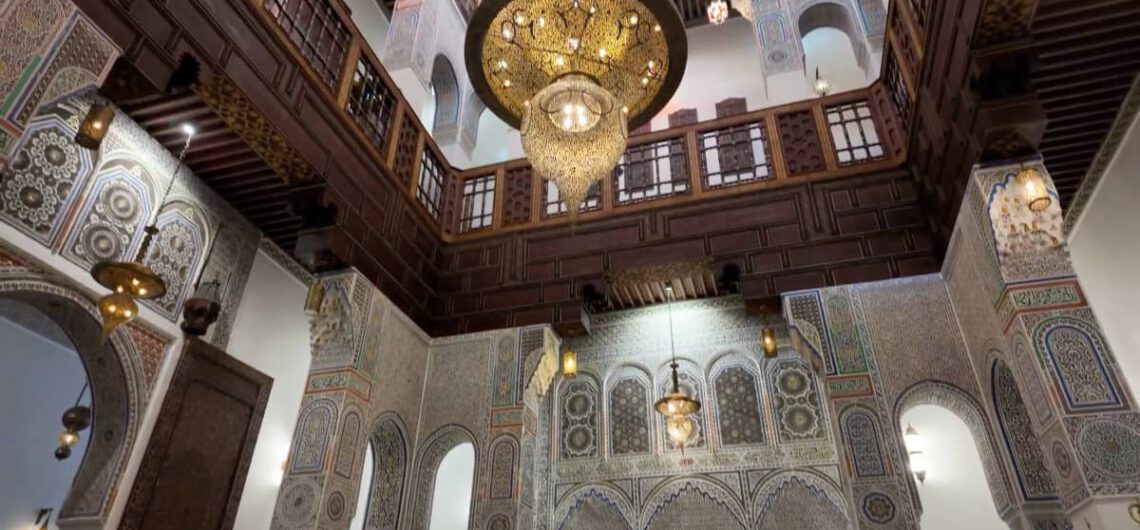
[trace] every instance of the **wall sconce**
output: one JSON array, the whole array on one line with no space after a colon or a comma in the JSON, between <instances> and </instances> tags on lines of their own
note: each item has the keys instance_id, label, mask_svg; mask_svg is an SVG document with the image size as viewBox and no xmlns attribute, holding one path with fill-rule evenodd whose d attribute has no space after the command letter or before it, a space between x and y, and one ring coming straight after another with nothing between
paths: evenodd
<instances>
[{"instance_id":1,"label":"wall sconce","mask_svg":"<svg viewBox=\"0 0 1140 530\"><path fill-rule=\"evenodd\" d=\"M832 87L827 79L821 77L819 69L817 66L815 73L815 79L813 85L813 91L820 97L824 97L830 94L832 90Z\"/></svg>"},{"instance_id":2,"label":"wall sconce","mask_svg":"<svg viewBox=\"0 0 1140 530\"><path fill-rule=\"evenodd\" d=\"M98 150L115 116L114 110L110 105L95 104L88 111L81 123L75 137L75 143L89 150Z\"/></svg>"},{"instance_id":3,"label":"wall sconce","mask_svg":"<svg viewBox=\"0 0 1140 530\"><path fill-rule=\"evenodd\" d=\"M1023 167L1016 176L1015 179L1021 189L1028 207L1032 212L1040 212L1049 207L1053 202L1043 178L1037 169L1029 167Z\"/></svg>"},{"instance_id":4,"label":"wall sconce","mask_svg":"<svg viewBox=\"0 0 1140 530\"><path fill-rule=\"evenodd\" d=\"M562 360L562 374L565 379L572 379L576 378L578 365L576 352L568 349L563 353Z\"/></svg>"},{"instance_id":5,"label":"wall sconce","mask_svg":"<svg viewBox=\"0 0 1140 530\"><path fill-rule=\"evenodd\" d=\"M778 353L778 346L775 332L771 327L765 326L762 331L761 336L763 350L765 358L775 358Z\"/></svg>"},{"instance_id":6,"label":"wall sconce","mask_svg":"<svg viewBox=\"0 0 1140 530\"><path fill-rule=\"evenodd\" d=\"M923 449L924 443L914 428L908 424L904 438L904 443L907 450L910 463L910 470L915 476L920 483L924 483L927 472L926 464Z\"/></svg>"},{"instance_id":7,"label":"wall sconce","mask_svg":"<svg viewBox=\"0 0 1140 530\"><path fill-rule=\"evenodd\" d=\"M48 530L53 509L54 508L40 508L37 513L36 519L30 529L31 530Z\"/></svg>"}]
</instances>

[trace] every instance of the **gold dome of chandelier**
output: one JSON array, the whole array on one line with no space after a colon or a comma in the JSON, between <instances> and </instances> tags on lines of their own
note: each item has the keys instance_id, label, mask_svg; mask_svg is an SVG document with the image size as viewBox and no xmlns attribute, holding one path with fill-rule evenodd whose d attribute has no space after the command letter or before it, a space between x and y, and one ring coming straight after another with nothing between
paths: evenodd
<instances>
[{"instance_id":1,"label":"gold dome of chandelier","mask_svg":"<svg viewBox=\"0 0 1140 530\"><path fill-rule=\"evenodd\" d=\"M475 90L494 113L520 131L525 152L537 172L555 184L573 219L592 184L610 174L625 150L628 130L649 121L668 101L679 85L687 59L687 41L683 22L672 2L641 0L484 0L474 13L468 29L465 46L467 70Z\"/></svg>"}]
</instances>

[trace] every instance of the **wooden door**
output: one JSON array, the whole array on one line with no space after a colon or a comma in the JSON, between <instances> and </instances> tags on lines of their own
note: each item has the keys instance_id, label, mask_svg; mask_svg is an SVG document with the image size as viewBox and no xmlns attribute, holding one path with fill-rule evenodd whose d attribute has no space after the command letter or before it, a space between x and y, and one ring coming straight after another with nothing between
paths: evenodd
<instances>
[{"instance_id":1,"label":"wooden door","mask_svg":"<svg viewBox=\"0 0 1140 530\"><path fill-rule=\"evenodd\" d=\"M176 369L130 495L120 530L228 530L232 528L255 444L272 385L272 379L209 344L196 339L189 339Z\"/></svg>"}]
</instances>

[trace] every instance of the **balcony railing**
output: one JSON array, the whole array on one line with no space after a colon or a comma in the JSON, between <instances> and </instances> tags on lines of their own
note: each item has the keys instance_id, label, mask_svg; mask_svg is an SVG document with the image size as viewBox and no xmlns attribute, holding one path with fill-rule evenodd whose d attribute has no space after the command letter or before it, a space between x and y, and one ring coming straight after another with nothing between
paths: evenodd
<instances>
[{"instance_id":1,"label":"balcony railing","mask_svg":"<svg viewBox=\"0 0 1140 530\"><path fill-rule=\"evenodd\" d=\"M581 207L583 221L698 200L704 197L719 197L891 168L901 164L905 147L884 125L898 123L898 115L907 115L909 94L902 94L910 80L889 71L887 88L893 98L872 97L880 86L630 137L629 147L610 177L601 180ZM265 21L281 40L290 42L303 71L329 102L339 107L344 125L349 128L427 220L436 225L445 240L482 238L510 231L567 223L566 206L553 186L521 159L467 170L452 169L338 0L249 0L260 5Z\"/></svg>"}]
</instances>

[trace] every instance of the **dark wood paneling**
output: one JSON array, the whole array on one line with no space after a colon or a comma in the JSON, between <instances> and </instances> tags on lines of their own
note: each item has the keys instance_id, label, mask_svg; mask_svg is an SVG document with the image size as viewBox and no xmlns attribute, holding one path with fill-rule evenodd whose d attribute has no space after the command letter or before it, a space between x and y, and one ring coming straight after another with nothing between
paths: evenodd
<instances>
[{"instance_id":1,"label":"dark wood paneling","mask_svg":"<svg viewBox=\"0 0 1140 530\"><path fill-rule=\"evenodd\" d=\"M137 475L119 528L123 530L214 529L225 530L232 528L273 380L203 341L191 338L186 344L163 404Z\"/></svg>"}]
</instances>

